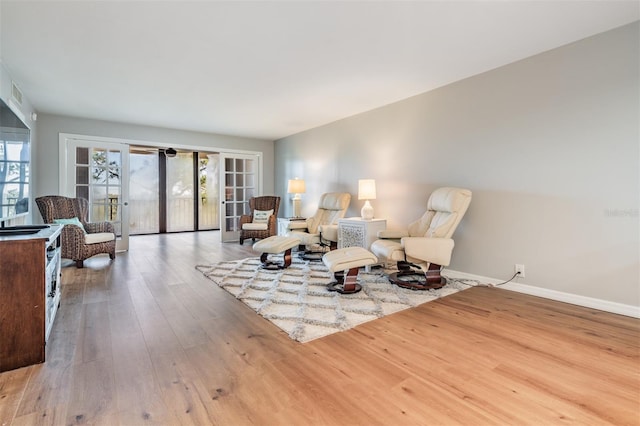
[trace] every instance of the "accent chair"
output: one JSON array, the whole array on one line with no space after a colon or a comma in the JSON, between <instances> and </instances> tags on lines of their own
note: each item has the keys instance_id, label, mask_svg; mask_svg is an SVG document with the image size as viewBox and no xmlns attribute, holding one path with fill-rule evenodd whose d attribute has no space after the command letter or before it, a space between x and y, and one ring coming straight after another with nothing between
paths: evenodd
<instances>
[{"instance_id":1,"label":"accent chair","mask_svg":"<svg viewBox=\"0 0 640 426\"><path fill-rule=\"evenodd\" d=\"M313 216L301 221L291 221L286 235L296 237L300 242L301 249L306 249L315 244L326 244L333 248L337 247L337 224L338 220L344 217L349 206L351 198L350 193L343 193L334 192L321 194L317 210ZM328 240L324 238L325 233L331 236L334 241Z\"/></svg>"},{"instance_id":2,"label":"accent chair","mask_svg":"<svg viewBox=\"0 0 640 426\"><path fill-rule=\"evenodd\" d=\"M263 239L277 234L277 218L280 202L280 197L276 196L257 196L249 199L250 214L241 216L239 224L241 229L240 232L239 243L243 244L245 239L251 238L253 242L257 239Z\"/></svg>"},{"instance_id":3,"label":"accent chair","mask_svg":"<svg viewBox=\"0 0 640 426\"><path fill-rule=\"evenodd\" d=\"M49 224L54 223L65 224L61 234L61 257L75 261L77 267L82 269L84 260L98 254L108 254L111 260L115 259L116 237L113 224L109 222L88 222L88 201L83 198L72 198L55 195L37 197L35 200L45 223Z\"/></svg>"},{"instance_id":4,"label":"accent chair","mask_svg":"<svg viewBox=\"0 0 640 426\"><path fill-rule=\"evenodd\" d=\"M427 203L427 210L421 218L411 223L406 230L386 230L378 232L378 239L372 243L370 250L384 263L397 262L398 272L389 275L390 281L399 286L416 290L435 289L446 285L446 278L441 276L441 269L450 264L454 243L452 236L468 208L472 197L472 192L466 189L446 187L434 190Z\"/></svg>"}]
</instances>

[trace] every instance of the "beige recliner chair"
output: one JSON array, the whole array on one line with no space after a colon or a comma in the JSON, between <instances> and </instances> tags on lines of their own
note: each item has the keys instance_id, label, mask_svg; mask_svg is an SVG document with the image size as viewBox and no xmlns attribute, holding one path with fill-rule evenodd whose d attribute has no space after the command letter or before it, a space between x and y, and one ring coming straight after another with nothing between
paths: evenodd
<instances>
[{"instance_id":1,"label":"beige recliner chair","mask_svg":"<svg viewBox=\"0 0 640 426\"><path fill-rule=\"evenodd\" d=\"M431 195L427 204L427 210L421 218L410 224L407 230L401 231L385 230L378 233L379 239L373 242L370 249L384 263L397 262L398 272L389 275L390 281L402 287L419 290L440 288L446 284L446 279L440 275L441 269L450 264L454 242L452 236L470 204L472 192L466 189L447 187L436 189Z\"/></svg>"},{"instance_id":2,"label":"beige recliner chair","mask_svg":"<svg viewBox=\"0 0 640 426\"><path fill-rule=\"evenodd\" d=\"M338 219L343 218L348 208L351 198L350 193L325 193L320 198L317 211L314 215L303 221L291 221L287 231L287 236L297 237L300 242L301 249L305 250L314 245L318 244L330 246L335 248L337 243L337 223ZM321 252L316 256L309 251L305 251L307 258L321 260ZM330 236L331 240L324 239L325 232Z\"/></svg>"}]
</instances>

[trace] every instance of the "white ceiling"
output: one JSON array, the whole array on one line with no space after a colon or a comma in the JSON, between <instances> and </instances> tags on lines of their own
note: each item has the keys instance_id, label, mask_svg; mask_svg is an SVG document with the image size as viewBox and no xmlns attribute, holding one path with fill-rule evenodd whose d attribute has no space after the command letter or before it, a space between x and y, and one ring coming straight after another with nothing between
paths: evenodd
<instances>
[{"instance_id":1,"label":"white ceiling","mask_svg":"<svg viewBox=\"0 0 640 426\"><path fill-rule=\"evenodd\" d=\"M0 0L0 59L38 112L268 139L277 139L406 98L509 63L640 19L639 1L534 0L530 1L274 1L30 1Z\"/></svg>"}]
</instances>

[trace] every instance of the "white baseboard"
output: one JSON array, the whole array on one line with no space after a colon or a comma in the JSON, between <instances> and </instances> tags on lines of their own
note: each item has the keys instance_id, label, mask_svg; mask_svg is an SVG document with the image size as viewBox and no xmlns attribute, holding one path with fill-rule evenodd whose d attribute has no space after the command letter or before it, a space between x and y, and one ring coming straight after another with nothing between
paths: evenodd
<instances>
[{"instance_id":1,"label":"white baseboard","mask_svg":"<svg viewBox=\"0 0 640 426\"><path fill-rule=\"evenodd\" d=\"M545 298L553 300L572 304L636 318L640 318L640 306L628 305L584 296L547 289L518 283L511 282L500 286L500 288L521 293ZM446 269L443 274L455 278L460 278L472 280L476 280L483 284L494 285L505 281L487 277Z\"/></svg>"}]
</instances>

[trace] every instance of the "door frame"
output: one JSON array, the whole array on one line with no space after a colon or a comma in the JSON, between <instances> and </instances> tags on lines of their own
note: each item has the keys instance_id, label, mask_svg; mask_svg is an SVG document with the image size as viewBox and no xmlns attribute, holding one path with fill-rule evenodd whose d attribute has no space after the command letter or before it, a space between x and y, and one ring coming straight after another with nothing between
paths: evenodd
<instances>
[{"instance_id":1,"label":"door frame","mask_svg":"<svg viewBox=\"0 0 640 426\"><path fill-rule=\"evenodd\" d=\"M262 153L244 153L225 151L220 153L219 181L220 191L219 189L220 197L219 202L220 210L220 240L222 243L239 241L240 230L231 231L227 230L226 221L227 217L226 212L226 167L226 158L234 159L253 160L257 162L256 182L254 186L255 190L254 196L262 195L263 191L263 162ZM234 199L235 201L235 191L233 191ZM244 201L248 202L248 198Z\"/></svg>"},{"instance_id":2,"label":"door frame","mask_svg":"<svg viewBox=\"0 0 640 426\"><path fill-rule=\"evenodd\" d=\"M121 210L120 221L120 237L116 239L116 251L127 251L129 246L129 217L128 213L129 191L128 181L129 167L129 144L120 139L66 134L59 134L59 194L70 197L75 197L75 192L71 192L71 181L70 174L75 174L75 164L69 164L70 154L69 145L75 141L77 141L86 146L96 145L100 147L102 143L106 149L110 146L117 146L121 148L122 168L126 171L122 173L125 179L121 179L120 185L121 189L121 199L118 205Z\"/></svg>"}]
</instances>

